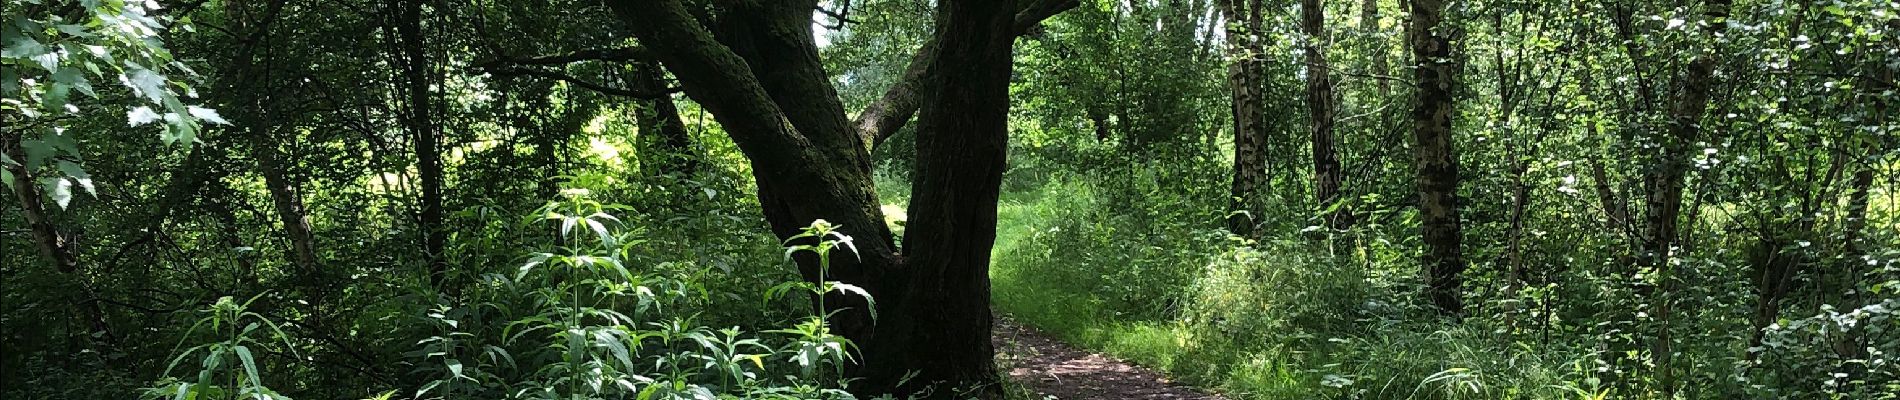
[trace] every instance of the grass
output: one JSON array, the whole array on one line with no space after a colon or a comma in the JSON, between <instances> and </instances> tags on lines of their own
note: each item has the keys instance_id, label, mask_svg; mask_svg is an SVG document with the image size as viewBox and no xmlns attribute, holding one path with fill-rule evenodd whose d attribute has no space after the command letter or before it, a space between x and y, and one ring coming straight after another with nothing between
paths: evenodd
<instances>
[{"instance_id":1,"label":"grass","mask_svg":"<svg viewBox=\"0 0 1900 400\"><path fill-rule=\"evenodd\" d=\"M1181 328L1168 323L1148 321L1128 321L1113 317L1114 313L1103 306L1104 300L1080 288L1051 286L1059 283L1036 280L1036 275L1027 273L1043 258L1031 253L1041 251L1027 240L1046 232L1063 207L1092 202L1091 194L1086 188L1072 184L1055 184L1032 191L1005 193L998 208L998 235L992 254L992 301L999 311L1070 343L1108 353L1143 366L1166 370L1185 349Z\"/></svg>"},{"instance_id":2,"label":"grass","mask_svg":"<svg viewBox=\"0 0 1900 400\"><path fill-rule=\"evenodd\" d=\"M1385 272L1333 258L1311 242L1293 239L1246 247L1166 235L1126 233L1131 229L1082 220L1091 213L1076 211L1103 207L1099 190L1083 183L1059 180L1031 190L1005 193L999 208L998 237L992 254L992 300L998 311L1074 345L1111 355L1167 374L1175 380L1243 399L1361 398L1374 399L1567 399L1588 373L1572 362L1587 358L1587 350L1551 348L1539 353L1515 348L1480 328L1415 321L1407 304L1392 304L1392 292L1407 290L1376 283L1402 279L1408 266L1383 261ZM1144 291L1169 293L1180 304L1134 303L1113 297L1130 284ZM1194 262L1188 281L1148 280L1144 273ZM1186 247L1172 259L1130 255L1143 245ZM1175 311L1151 313L1116 308L1164 307Z\"/></svg>"}]
</instances>

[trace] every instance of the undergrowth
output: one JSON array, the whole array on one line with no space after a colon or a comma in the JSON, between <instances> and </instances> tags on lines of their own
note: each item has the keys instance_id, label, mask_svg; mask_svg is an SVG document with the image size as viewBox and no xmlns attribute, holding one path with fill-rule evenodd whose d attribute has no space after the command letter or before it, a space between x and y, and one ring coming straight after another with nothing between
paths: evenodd
<instances>
[{"instance_id":1,"label":"undergrowth","mask_svg":"<svg viewBox=\"0 0 1900 400\"><path fill-rule=\"evenodd\" d=\"M1318 238L1300 220L1266 224L1271 232L1258 242L1226 235L1216 218L1183 210L1220 210L1226 204L1173 187L1193 182L1185 179L1142 180L1143 172L1115 174L1056 174L1044 183L1004 195L992 271L995 306L1004 314L1076 344L1162 371L1179 380L1241 399L1563 399L1662 398L1624 364L1645 356L1610 352L1607 347L1632 333L1582 321L1611 320L1617 308L1634 308L1618 278L1586 273L1591 268L1573 268L1544 287L1525 290L1512 298L1491 290L1482 309L1459 321L1437 318L1422 300L1407 231L1379 225L1377 217L1361 228ZM1746 325L1728 312L1693 314L1676 329L1688 341L1707 344L1689 347L1686 398L1770 398L1895 399L1893 311L1877 303L1859 310L1828 310L1829 314L1777 325L1769 334L1768 362L1738 368L1745 350L1729 344ZM1822 350L1828 338L1850 329L1870 329L1867 358L1847 361ZM1710 294L1703 304L1725 308L1747 304L1747 298ZM1595 242L1578 241L1561 250L1581 259L1589 256ZM1853 363L1854 378L1837 370ZM1409 218L1401 211L1385 220Z\"/></svg>"}]
</instances>

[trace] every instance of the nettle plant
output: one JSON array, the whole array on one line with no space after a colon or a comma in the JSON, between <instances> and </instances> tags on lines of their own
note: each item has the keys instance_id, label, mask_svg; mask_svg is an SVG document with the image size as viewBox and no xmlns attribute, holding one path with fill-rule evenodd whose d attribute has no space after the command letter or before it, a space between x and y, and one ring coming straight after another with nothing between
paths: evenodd
<instances>
[{"instance_id":1,"label":"nettle plant","mask_svg":"<svg viewBox=\"0 0 1900 400\"><path fill-rule=\"evenodd\" d=\"M170 362L160 381L145 393L145 398L178 399L232 399L289 400L265 385L253 349L281 343L296 358L295 351L287 336L274 322L255 312L248 311L249 306L264 295L260 295L238 304L231 296L222 297L206 311L206 316L200 319L184 335L177 347L181 347L202 329L217 340L188 348L178 353ZM199 354L203 355L197 372L190 381L176 378L171 374L182 362ZM260 340L259 335L267 333L276 343Z\"/></svg>"},{"instance_id":2,"label":"nettle plant","mask_svg":"<svg viewBox=\"0 0 1900 400\"><path fill-rule=\"evenodd\" d=\"M586 190L572 189L538 213L558 227L561 250L533 254L510 276L490 276L491 285L480 286L524 292L482 307L522 312L500 329L499 347L480 345L484 339L466 331L481 329L447 322L438 325L445 332L422 342L430 362L422 367L438 378L417 392L417 397L454 398L481 393L527 399L782 399L851 398L837 377L850 359L850 342L831 333L822 304L814 315L790 328L766 331L774 336L750 334L736 327L716 329L696 323L697 290L690 281L634 263L642 230L629 228L609 212L626 208L594 201ZM831 249L850 246L850 238L820 220L795 239L818 238L817 244L790 246L786 254L812 250L828 265ZM767 300L799 288L817 294L840 291L864 295L864 290L836 282L819 284L795 282L777 286L766 294ZM510 375L500 369L520 369L521 381L507 384L491 381ZM436 320L455 320L458 313L445 307L430 314Z\"/></svg>"},{"instance_id":3,"label":"nettle plant","mask_svg":"<svg viewBox=\"0 0 1900 400\"><path fill-rule=\"evenodd\" d=\"M832 251L841 247L850 250L853 256L858 256L851 238L838 231L839 227L819 218L800 233L785 240L787 260L800 251L814 253L819 259L819 283L800 281L785 282L767 291L767 301L796 291L810 293L816 301L814 314L793 328L774 330L769 332L788 334L798 338L792 358L800 368L801 377L815 378L826 372L825 366L831 367L829 372L841 375L845 366L852 361L850 354L852 344L849 340L831 333L828 323L829 317L839 311L827 308L824 296L836 291L866 298L872 318L876 320L875 301L862 287L828 279ZM816 239L818 243L806 245L795 245L791 242L807 238Z\"/></svg>"}]
</instances>

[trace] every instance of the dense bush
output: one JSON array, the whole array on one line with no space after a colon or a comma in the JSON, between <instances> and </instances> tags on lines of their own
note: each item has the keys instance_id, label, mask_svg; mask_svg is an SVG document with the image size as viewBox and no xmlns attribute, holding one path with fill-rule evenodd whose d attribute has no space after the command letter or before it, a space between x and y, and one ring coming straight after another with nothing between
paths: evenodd
<instances>
[{"instance_id":1,"label":"dense bush","mask_svg":"<svg viewBox=\"0 0 1900 400\"><path fill-rule=\"evenodd\" d=\"M401 397L562 399L575 398L705 399L710 398L800 399L853 397L842 390L842 370L850 360L851 343L829 332L824 312L782 321L778 329L709 326L701 311L762 299L766 305L788 301L783 295L853 290L831 281L821 286L795 280L745 298L714 298L701 272L681 269L694 263L661 262L640 248L654 245L645 232L608 212L626 208L597 202L585 189L570 189L563 200L544 207L529 225L551 228L560 248L532 254L510 271L484 274L460 296L464 304L438 304L411 315L389 316L413 321L418 339L405 355L408 373L427 382L413 393L401 393ZM215 341L178 351L162 379L146 392L153 398L288 398L266 386L275 363L260 354L286 352L295 357L297 347L275 322L247 309L257 298L240 304L225 296L184 336L190 341L202 327ZM849 249L837 244L850 240L820 220L805 232L823 241L787 250L817 252L821 258ZM203 358L196 368L176 369L181 362ZM174 370L198 372L174 375Z\"/></svg>"}]
</instances>

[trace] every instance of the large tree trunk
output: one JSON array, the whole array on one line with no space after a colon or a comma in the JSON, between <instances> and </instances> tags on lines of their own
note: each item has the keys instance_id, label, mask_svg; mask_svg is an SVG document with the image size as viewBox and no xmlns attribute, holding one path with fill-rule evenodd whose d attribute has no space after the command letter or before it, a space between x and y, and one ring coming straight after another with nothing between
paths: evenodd
<instances>
[{"instance_id":1,"label":"large tree trunk","mask_svg":"<svg viewBox=\"0 0 1900 400\"><path fill-rule=\"evenodd\" d=\"M1662 324L1651 350L1664 393L1673 395L1676 384L1673 372L1673 340L1670 325L1674 282L1673 269L1669 260L1677 243L1684 185L1691 149L1702 133L1700 121L1708 104L1716 64L1713 49L1703 49L1686 67L1677 85L1677 91L1670 110L1670 120L1666 136L1661 138L1662 150L1644 184L1647 190L1644 237L1641 258L1642 265L1657 272L1661 287L1651 295L1652 313ZM1730 0L1709 0L1703 9L1711 37L1725 25Z\"/></svg>"},{"instance_id":2,"label":"large tree trunk","mask_svg":"<svg viewBox=\"0 0 1900 400\"><path fill-rule=\"evenodd\" d=\"M915 393L925 385L936 385L942 399L962 390L982 398L1001 397L991 349L988 265L996 227L996 208L1002 175L1006 167L1008 94L1013 37L1009 2L948 1L938 8L938 40L942 53L930 68L933 75L918 122L917 157L905 244L907 280L902 291L892 290L901 308L880 329L877 340L865 349L866 366L879 366L864 376L872 387L888 387L904 377L906 371L918 371L909 388L898 388L905 393Z\"/></svg>"},{"instance_id":3,"label":"large tree trunk","mask_svg":"<svg viewBox=\"0 0 1900 400\"><path fill-rule=\"evenodd\" d=\"M1264 42L1259 0L1220 0L1218 4L1226 22L1226 50L1229 61L1227 77L1231 93L1231 113L1235 138L1235 147L1231 193L1232 201L1227 223L1229 231L1240 236L1257 237L1255 230L1265 211L1261 208L1266 183L1264 149L1266 138L1265 118L1261 88L1264 83L1262 42ZM1098 139L1105 139L1106 135L1104 115L1097 123Z\"/></svg>"},{"instance_id":4,"label":"large tree trunk","mask_svg":"<svg viewBox=\"0 0 1900 400\"><path fill-rule=\"evenodd\" d=\"M1329 228L1340 230L1348 228L1352 225L1352 212L1341 201L1342 170L1336 154L1334 133L1335 111L1336 107L1330 70L1324 54L1327 37L1324 16L1324 5L1322 0L1301 0L1302 19L1301 28L1304 35L1304 54L1306 74L1305 91L1305 100L1309 110L1310 133L1315 179L1315 204L1323 211L1320 215Z\"/></svg>"},{"instance_id":5,"label":"large tree trunk","mask_svg":"<svg viewBox=\"0 0 1900 400\"><path fill-rule=\"evenodd\" d=\"M427 55L423 29L422 0L402 0L396 2L394 26L398 42L396 60L401 80L398 88L403 96L403 112L399 113L403 125L413 142L420 184L418 227L422 234L426 261L431 283L439 287L448 277L445 251L447 232L441 225L444 213L443 198L444 179L439 146L441 134L433 115L435 107L430 87L434 84L434 70Z\"/></svg>"},{"instance_id":6,"label":"large tree trunk","mask_svg":"<svg viewBox=\"0 0 1900 400\"><path fill-rule=\"evenodd\" d=\"M1453 96L1455 68L1449 35L1441 30L1445 9L1444 0L1410 0L1413 18L1407 32L1416 64L1414 76L1418 86L1417 101L1412 113L1417 186L1420 194L1421 236L1426 249L1421 260L1428 281L1427 298L1443 315L1458 316L1464 311L1461 296L1462 274L1466 268L1461 251L1461 226L1457 196L1459 177L1451 130L1455 104Z\"/></svg>"},{"instance_id":7,"label":"large tree trunk","mask_svg":"<svg viewBox=\"0 0 1900 400\"><path fill-rule=\"evenodd\" d=\"M827 306L838 306L830 324L862 349L854 391L867 395L920 393L925 385L933 385L932 398L961 398L955 389L977 387L978 398L998 395L989 344L987 266L989 246L994 239L995 205L1004 158L1009 61L1013 37L1038 21L1076 4L1072 1L1043 0L1018 9L1005 2L1000 4L947 1L940 4L938 36L922 51L942 50L955 63L933 63L892 89L911 91L894 97L914 99L875 107L901 112L922 106L918 171L905 256L898 256L874 190L869 149L879 135L848 121L819 59L809 23L815 0L739 4L721 11L716 31L701 24L680 0L621 0L608 3L680 83L686 94L711 112L752 164L764 214L778 237L791 237L817 218L830 221L855 239L856 257L837 256L822 276L813 257L797 258L806 280L833 280L858 285L878 299L879 320L872 320L863 299L840 295L826 297ZM912 373L914 377L902 386L899 378ZM913 58L934 61L935 54Z\"/></svg>"}]
</instances>

